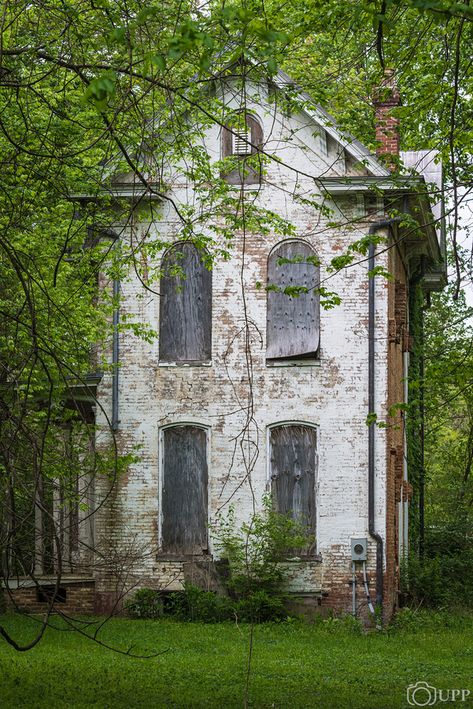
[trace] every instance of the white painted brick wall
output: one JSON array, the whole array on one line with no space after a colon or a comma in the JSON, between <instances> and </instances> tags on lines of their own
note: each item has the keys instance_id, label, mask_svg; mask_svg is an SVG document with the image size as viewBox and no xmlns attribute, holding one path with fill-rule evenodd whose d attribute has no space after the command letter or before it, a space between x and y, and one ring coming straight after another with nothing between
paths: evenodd
<instances>
[{"instance_id":1,"label":"white painted brick wall","mask_svg":"<svg viewBox=\"0 0 473 709\"><path fill-rule=\"evenodd\" d=\"M350 538L368 536L367 501L368 430L366 425L368 377L368 281L366 261L334 275L324 284L343 298L341 306L321 313L321 360L312 366L267 367L265 361L266 293L255 288L256 281L266 282L266 257L280 239L277 235L247 234L244 275L241 283L242 237L236 234L230 262L218 261L213 270L213 325L211 367L159 366L157 342L149 345L128 332L120 335L119 444L124 451L139 445L140 462L132 465L113 494L113 514L109 504L98 514L96 534L104 548L129 549L131 542L146 551L134 564L134 573L148 585L175 584L174 568L155 559L159 543L160 486L160 427L169 423L196 422L209 427L210 519L230 502L235 506L238 520L248 519L253 509L251 493L238 449L231 467L235 439L244 424L245 414L239 410L241 401L248 402L243 336L236 336L244 323L242 291L246 298L249 320L257 325L263 344L255 327L252 345L254 414L256 426L251 435L259 450L251 481L258 504L267 487L267 426L282 421L308 422L318 426L317 549L322 558L321 569L313 578L330 580L330 574L350 573ZM326 217L292 200L296 173L274 162L268 167L267 181L257 193L249 190L250 197L296 225L298 237L307 239L322 260L321 278L323 283L330 260L367 232L367 225L342 228L328 227ZM263 124L269 148L289 164L308 174L342 174L343 166L334 154L322 158L299 142L318 149L313 126L299 118L277 117L256 110ZM376 412L383 418L387 393L387 287L381 278L376 279ZM159 329L159 298L145 291L132 271L122 284L122 312ZM384 430L376 430L376 527L383 536L385 527L386 440ZM163 211L163 220L150 228L171 242L179 236L179 224L168 204ZM356 197L340 199L336 211L349 221L357 216ZM100 403L111 415L111 378L105 377L100 388ZM206 140L206 148L219 158L219 130L213 129ZM173 197L180 203L193 198L190 185L174 187ZM297 192L314 193L315 181L299 176ZM97 419L104 428L99 440L109 439L100 410ZM369 569L374 570L374 544L370 543ZM385 254L377 262L387 266ZM284 185L285 193L271 184ZM293 131L291 144L284 140ZM233 340L225 364L224 356ZM149 227L138 223L137 230Z\"/></svg>"}]
</instances>

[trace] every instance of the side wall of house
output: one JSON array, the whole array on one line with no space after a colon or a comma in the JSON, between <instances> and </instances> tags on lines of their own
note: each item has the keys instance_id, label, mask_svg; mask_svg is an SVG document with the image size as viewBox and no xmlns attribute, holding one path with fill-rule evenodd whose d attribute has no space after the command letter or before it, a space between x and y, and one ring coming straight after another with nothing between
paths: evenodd
<instances>
[{"instance_id":1,"label":"side wall of house","mask_svg":"<svg viewBox=\"0 0 473 709\"><path fill-rule=\"evenodd\" d=\"M400 559L399 549L402 545L400 523L399 507L407 492L404 481L405 443L404 423L405 419L405 412L397 406L405 401L405 380L407 376L405 369L405 353L409 348L408 313L408 282L407 271L402 252L393 239L389 255L389 269L392 276L388 286L388 338L387 342L388 362L388 400L387 405L392 415L388 417L386 460L387 478L386 519L386 566L385 589L386 612L389 616L398 603L397 593L399 587Z\"/></svg>"},{"instance_id":2,"label":"side wall of house","mask_svg":"<svg viewBox=\"0 0 473 709\"><path fill-rule=\"evenodd\" d=\"M292 590L336 610L351 610L351 537L369 537L367 506L368 429L365 422L368 411L368 267L365 259L336 273L330 270L331 259L344 253L349 244L367 234L367 224L361 221L355 196L340 197L331 216L297 201L292 194L315 195L314 181L300 174L326 174L330 160L317 158L313 127L296 118L259 114L264 130L277 154L278 141L285 148L281 155L286 165L270 162L263 186L241 191L242 199L262 205L295 224L297 237L312 245L321 260L321 284L342 296L341 305L321 312L321 341L318 361L290 366L269 366L265 359L267 258L271 250L282 238L274 234L236 233L229 248L230 260L217 259L213 269L212 362L210 366L176 366L159 363L159 342L148 343L125 331L120 334L119 428L115 436L120 450L131 452L138 445L138 458L113 486L98 485L97 498L109 496L96 515L96 542L99 552L97 581L98 608L109 606L132 587L142 585L175 590L196 571L190 559L169 559L160 554L160 525L162 485L162 426L195 422L208 430L209 486L209 524L233 505L239 522L249 518L269 488L268 433L271 424L297 421L317 427L316 528L318 560L293 564ZM384 420L388 395L386 338L388 288L386 280L376 278L376 414ZM159 297L145 290L132 271L122 283L121 316L159 329ZM386 526L386 431L376 428L375 526L383 534ZM179 238L180 222L167 204L161 222L149 226L137 216L132 229L135 242L148 231L171 243ZM111 379L105 376L98 396L104 411L111 412ZM193 199L190 186L175 180L173 197L183 204ZM110 435L100 407L97 446L110 442ZM371 588L374 592L375 543L368 540L368 569ZM208 138L206 148L218 157L220 137L216 129ZM360 584L357 602L362 612L367 609ZM330 221L345 219L347 226L334 228ZM387 267L387 256L382 252L376 264ZM300 134L315 150L297 142ZM213 553L212 538L208 550Z\"/></svg>"}]
</instances>

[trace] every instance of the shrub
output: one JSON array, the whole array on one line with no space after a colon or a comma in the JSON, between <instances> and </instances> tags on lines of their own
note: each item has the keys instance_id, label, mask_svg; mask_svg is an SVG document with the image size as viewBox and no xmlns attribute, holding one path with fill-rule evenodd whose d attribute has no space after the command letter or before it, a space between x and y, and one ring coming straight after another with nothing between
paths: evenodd
<instances>
[{"instance_id":1,"label":"shrub","mask_svg":"<svg viewBox=\"0 0 473 709\"><path fill-rule=\"evenodd\" d=\"M234 509L230 508L228 516L219 518L213 530L215 545L222 558L227 561L227 572L224 582L229 594L234 600L234 614L242 620L253 622L261 622L281 619L287 617L285 603L287 596L283 589L285 578L285 573L280 562L289 555L294 556L297 552L310 547L314 540L309 538L305 526L274 510L270 496L264 496L262 511L253 515L250 522L242 524L240 529L236 529Z\"/></svg>"},{"instance_id":2,"label":"shrub","mask_svg":"<svg viewBox=\"0 0 473 709\"><path fill-rule=\"evenodd\" d=\"M330 616L326 618L319 616L316 620L317 626L330 634L342 633L341 634L361 635L364 631L362 620L350 614L344 614L339 616Z\"/></svg>"},{"instance_id":3,"label":"shrub","mask_svg":"<svg viewBox=\"0 0 473 709\"><path fill-rule=\"evenodd\" d=\"M148 588L141 588L135 593L131 599L126 601L125 608L128 614L133 618L152 619L163 617L163 601L159 591Z\"/></svg>"},{"instance_id":4,"label":"shrub","mask_svg":"<svg viewBox=\"0 0 473 709\"><path fill-rule=\"evenodd\" d=\"M279 561L298 550L308 548L313 540L309 540L304 526L273 510L271 500L268 495L263 501L263 511L252 516L251 522L242 525L240 529L236 530L234 512L232 508L227 517L220 517L217 526L213 529L215 544L223 559L216 565L229 596L204 590L191 584L185 584L184 590L163 596L157 591L145 588L139 590L125 606L129 614L137 618L159 618L166 614L180 620L210 623L236 619L240 621L257 623L282 620L288 617L285 601L287 597L283 589L285 574Z\"/></svg>"},{"instance_id":5,"label":"shrub","mask_svg":"<svg viewBox=\"0 0 473 709\"><path fill-rule=\"evenodd\" d=\"M280 595L271 595L264 590L260 589L252 592L245 598L233 602L233 615L243 622L261 623L271 621L280 621L286 619L288 614L284 601L284 598Z\"/></svg>"},{"instance_id":6,"label":"shrub","mask_svg":"<svg viewBox=\"0 0 473 709\"><path fill-rule=\"evenodd\" d=\"M234 614L232 601L226 597L210 591L206 591L191 584L185 584L184 590L170 594L166 602L165 609L166 615L170 615L180 620L191 621L198 621L207 623L218 622L234 618Z\"/></svg>"},{"instance_id":7,"label":"shrub","mask_svg":"<svg viewBox=\"0 0 473 709\"><path fill-rule=\"evenodd\" d=\"M456 610L446 609L436 610L419 608L415 609L407 607L400 610L394 617L389 627L389 631L404 631L415 632L429 630L437 630L442 631L446 629L459 630L463 630L467 627L473 627L473 613L463 610Z\"/></svg>"},{"instance_id":8,"label":"shrub","mask_svg":"<svg viewBox=\"0 0 473 709\"><path fill-rule=\"evenodd\" d=\"M441 527L426 529L425 548L424 558L420 558L412 554L404 564L402 570L402 589L409 605L437 608L445 606L454 607L473 607L473 553L471 531L445 525Z\"/></svg>"}]
</instances>

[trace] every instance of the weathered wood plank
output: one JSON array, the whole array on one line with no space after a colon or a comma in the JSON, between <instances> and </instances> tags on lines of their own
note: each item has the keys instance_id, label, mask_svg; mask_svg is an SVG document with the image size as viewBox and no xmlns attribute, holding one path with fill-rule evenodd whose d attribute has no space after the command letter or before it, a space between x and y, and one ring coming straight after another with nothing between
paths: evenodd
<instances>
[{"instance_id":1,"label":"weathered wood plank","mask_svg":"<svg viewBox=\"0 0 473 709\"><path fill-rule=\"evenodd\" d=\"M315 258L315 253L309 245L302 241L282 242L270 255L268 262L268 285L274 285L283 290L288 287L299 286L307 288L308 292L293 297L282 292L267 291L267 359L279 359L316 356L319 347L320 333L320 300L318 292L313 290L319 285L319 268L316 264L306 261L310 257ZM301 262L279 264L279 259L297 259Z\"/></svg>"},{"instance_id":2,"label":"weathered wood plank","mask_svg":"<svg viewBox=\"0 0 473 709\"><path fill-rule=\"evenodd\" d=\"M180 554L201 554L207 552L208 492L208 476L205 429L190 425L182 425L165 429L163 433L164 449L164 459L162 501L162 547L164 552Z\"/></svg>"},{"instance_id":3,"label":"weathered wood plank","mask_svg":"<svg viewBox=\"0 0 473 709\"><path fill-rule=\"evenodd\" d=\"M271 429L270 438L270 454L272 494L279 512L290 515L294 519L302 522L307 528L310 533L315 533L316 516L315 503L316 455L316 430L312 427L296 424L278 426Z\"/></svg>"},{"instance_id":4,"label":"weathered wood plank","mask_svg":"<svg viewBox=\"0 0 473 709\"><path fill-rule=\"evenodd\" d=\"M166 362L199 362L211 360L212 306L212 274L205 266L197 249L193 244L181 242L169 249L163 259L160 292L160 327L159 334L160 360Z\"/></svg>"}]
</instances>

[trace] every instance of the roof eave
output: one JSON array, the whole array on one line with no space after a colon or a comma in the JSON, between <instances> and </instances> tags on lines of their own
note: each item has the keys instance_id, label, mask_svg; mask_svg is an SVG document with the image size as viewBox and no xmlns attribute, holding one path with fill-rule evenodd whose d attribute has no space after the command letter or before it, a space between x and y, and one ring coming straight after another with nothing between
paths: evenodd
<instances>
[{"instance_id":1,"label":"roof eave","mask_svg":"<svg viewBox=\"0 0 473 709\"><path fill-rule=\"evenodd\" d=\"M157 183L150 183L148 189L141 183L135 185L131 184L113 186L108 189L104 188L99 190L93 194L76 193L69 196L70 201L94 201L107 198L118 199L122 198L136 201L140 201L146 198L148 200L162 200L162 196L158 192L162 186Z\"/></svg>"},{"instance_id":2,"label":"roof eave","mask_svg":"<svg viewBox=\"0 0 473 709\"><path fill-rule=\"evenodd\" d=\"M325 177L317 178L317 181L326 193L333 195L342 195L342 194L370 192L374 189L382 191L399 192L403 193L415 191L423 184L423 178L398 176L387 173L389 175L377 176L358 176L336 177Z\"/></svg>"}]
</instances>

